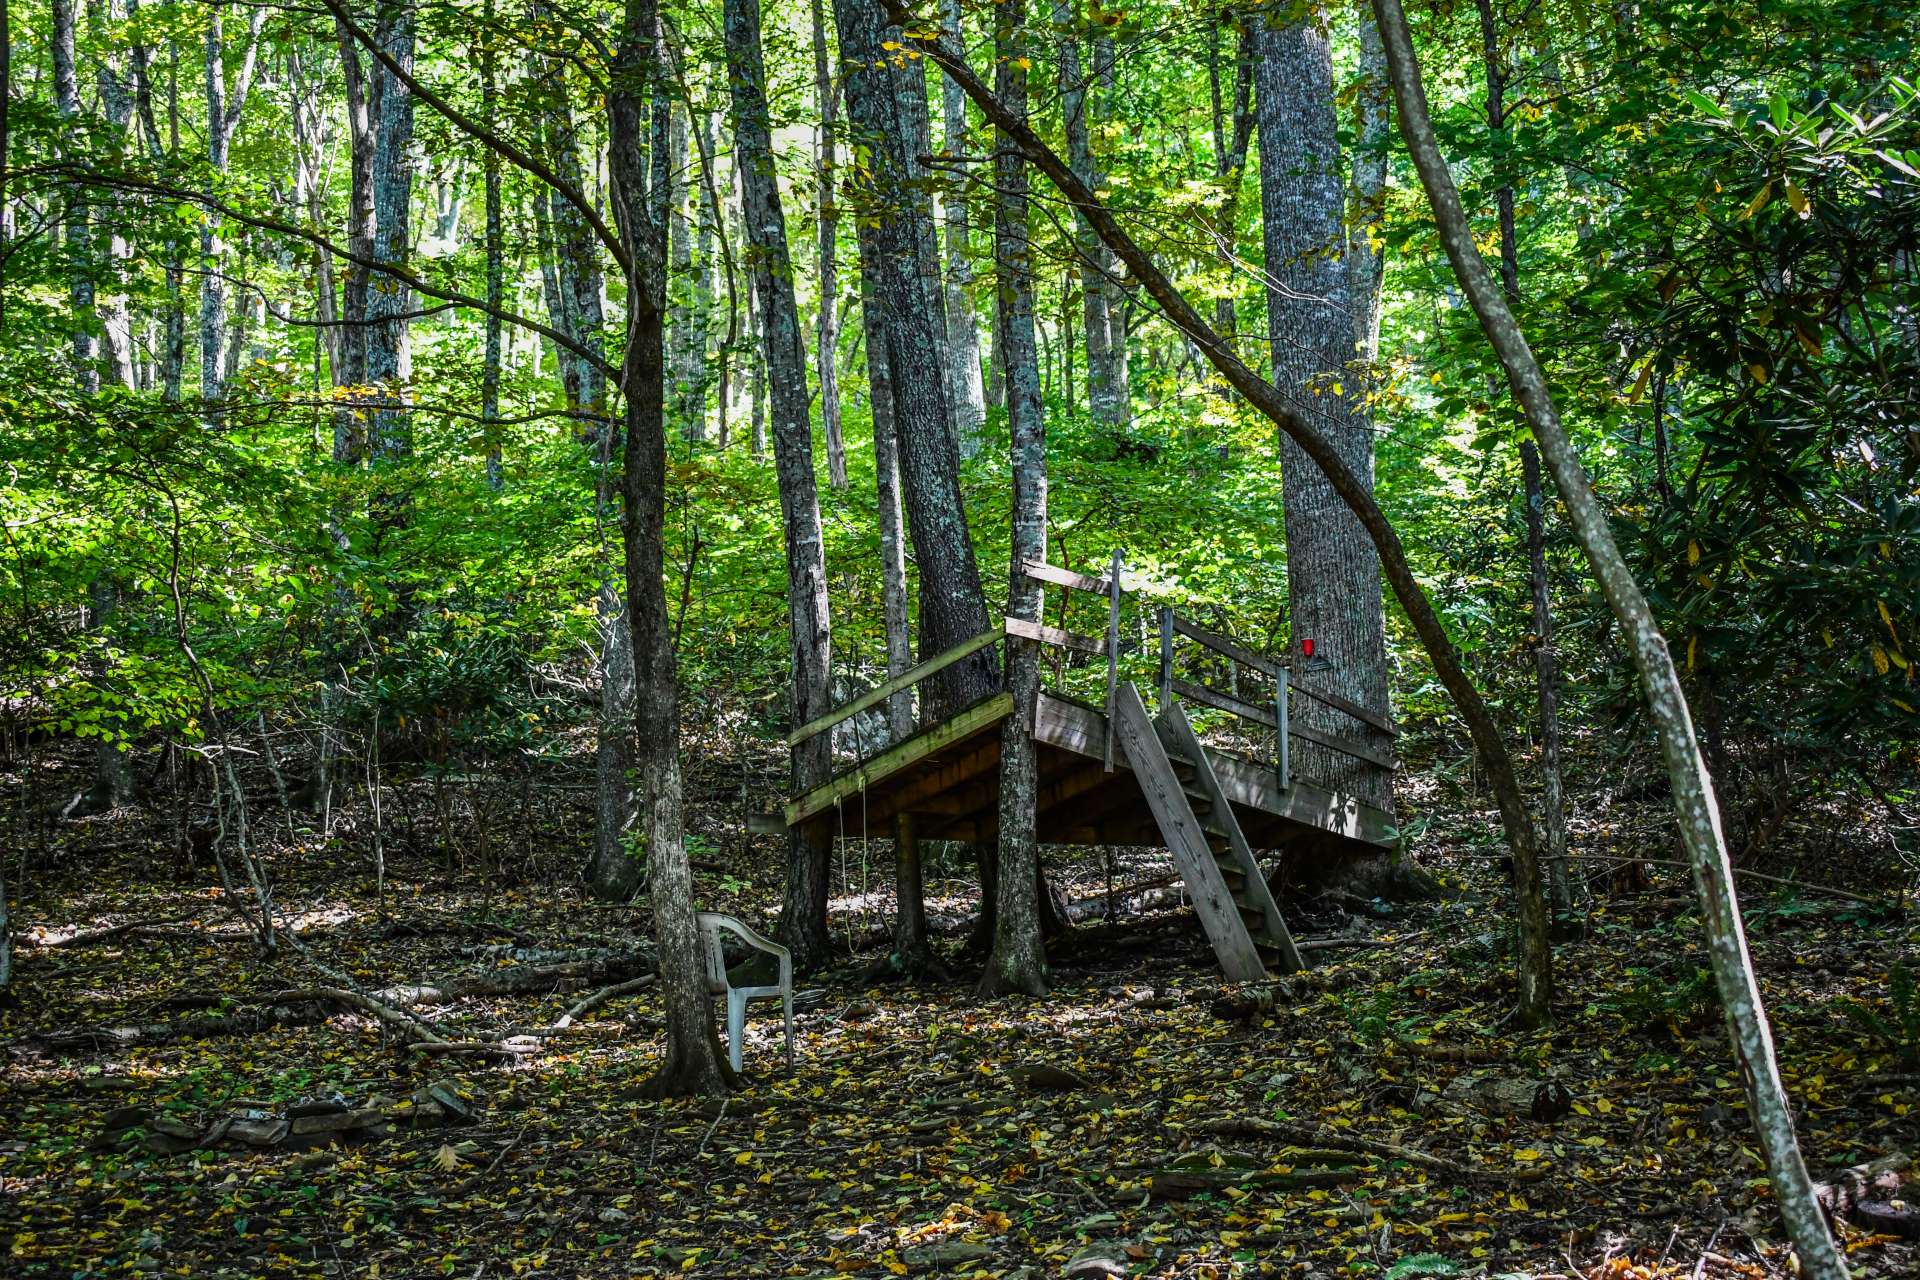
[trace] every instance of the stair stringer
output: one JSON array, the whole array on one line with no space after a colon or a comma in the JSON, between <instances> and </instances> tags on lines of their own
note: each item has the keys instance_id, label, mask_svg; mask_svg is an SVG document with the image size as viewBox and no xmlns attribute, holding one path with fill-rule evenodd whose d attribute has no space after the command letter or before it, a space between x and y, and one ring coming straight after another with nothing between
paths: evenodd
<instances>
[{"instance_id":1,"label":"stair stringer","mask_svg":"<svg viewBox=\"0 0 1920 1280\"><path fill-rule=\"evenodd\" d=\"M1262 940L1279 950L1285 972L1296 972L1306 967L1230 803L1213 769L1211 759L1194 732L1181 703L1175 697L1154 720L1154 726L1169 757L1181 759L1194 764L1196 781L1213 807L1210 817L1219 833L1226 837L1229 847L1225 854L1246 878L1246 893L1265 921Z\"/></svg>"},{"instance_id":2,"label":"stair stringer","mask_svg":"<svg viewBox=\"0 0 1920 1280\"><path fill-rule=\"evenodd\" d=\"M1265 966L1221 872L1207 838L1135 685L1124 681L1115 690L1112 722L1119 744L1153 814L1181 876L1185 880L1199 919L1226 976L1233 981L1256 981L1267 977Z\"/></svg>"}]
</instances>

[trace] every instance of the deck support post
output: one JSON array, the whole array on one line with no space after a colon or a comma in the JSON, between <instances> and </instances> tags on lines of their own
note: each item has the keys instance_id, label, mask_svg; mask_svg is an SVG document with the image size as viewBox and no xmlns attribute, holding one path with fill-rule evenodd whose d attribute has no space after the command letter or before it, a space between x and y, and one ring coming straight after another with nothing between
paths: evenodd
<instances>
[{"instance_id":1,"label":"deck support post","mask_svg":"<svg viewBox=\"0 0 1920 1280\"><path fill-rule=\"evenodd\" d=\"M1115 737L1113 725L1116 701L1121 585L1121 576L1124 562L1121 550L1116 547L1113 553L1108 585L1109 593L1109 614L1106 643L1107 671L1105 709L1107 724L1103 761L1104 771L1113 773L1115 761Z\"/></svg>"},{"instance_id":2,"label":"deck support post","mask_svg":"<svg viewBox=\"0 0 1920 1280\"><path fill-rule=\"evenodd\" d=\"M1277 747L1276 769L1278 786L1283 792L1290 787L1289 724L1290 671L1281 666L1275 673L1275 696Z\"/></svg>"},{"instance_id":3,"label":"deck support post","mask_svg":"<svg viewBox=\"0 0 1920 1280\"><path fill-rule=\"evenodd\" d=\"M1172 607L1163 605L1159 608L1160 646L1159 652L1158 711L1163 712L1171 705L1173 695L1172 684L1173 641L1174 635Z\"/></svg>"}]
</instances>

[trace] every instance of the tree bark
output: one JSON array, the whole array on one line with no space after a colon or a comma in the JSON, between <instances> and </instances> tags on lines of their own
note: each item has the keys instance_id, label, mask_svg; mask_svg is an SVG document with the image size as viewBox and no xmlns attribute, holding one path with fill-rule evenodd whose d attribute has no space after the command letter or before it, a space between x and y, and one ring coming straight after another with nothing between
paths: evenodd
<instances>
[{"instance_id":1,"label":"tree bark","mask_svg":"<svg viewBox=\"0 0 1920 1280\"><path fill-rule=\"evenodd\" d=\"M1079 261L1089 411L1094 420L1111 427L1124 426L1128 419L1127 390L1124 369L1124 333L1116 333L1118 315L1110 280L1112 252L1088 229L1082 217L1076 250ZM1068 160L1080 182L1096 192L1103 181L1092 150L1091 125L1100 114L1100 90L1111 82L1111 43L1094 40L1091 55L1092 67L1083 70L1074 33L1080 25L1077 5L1070 0L1054 0L1052 21L1062 33L1058 55L1059 83ZM1071 370L1071 349L1064 356Z\"/></svg>"},{"instance_id":2,"label":"tree bark","mask_svg":"<svg viewBox=\"0 0 1920 1280\"><path fill-rule=\"evenodd\" d=\"M725 0L723 7L725 45L734 112L735 153L742 180L743 217L762 325L775 461L786 546L791 667L791 721L797 728L831 710L831 633L822 529L817 495L804 350L782 204L777 183L767 99L759 0ZM797 829L791 835L780 933L798 967L808 971L828 961L831 953L826 921L829 843ZM817 734L792 750L789 772L794 795L826 782L831 774L831 734Z\"/></svg>"},{"instance_id":3,"label":"tree bark","mask_svg":"<svg viewBox=\"0 0 1920 1280\"><path fill-rule=\"evenodd\" d=\"M832 80L823 0L811 0L810 9L818 122L817 263L816 372L820 390L822 426L827 448L830 486L843 491L849 486L836 358L838 346L837 298L839 287L837 254L838 210L835 196L837 95Z\"/></svg>"},{"instance_id":4,"label":"tree bark","mask_svg":"<svg viewBox=\"0 0 1920 1280\"><path fill-rule=\"evenodd\" d=\"M684 834L683 793L680 765L676 660L664 587L666 471L664 345L666 245L664 219L648 198L646 93L660 91L657 0L627 0L608 84L609 158L615 209L629 257L627 348L620 375L625 399L622 527L627 615L640 674L638 762L642 783L642 839L649 875L667 1033L666 1056L653 1087L664 1095L725 1093L731 1082L714 1033Z\"/></svg>"},{"instance_id":5,"label":"tree bark","mask_svg":"<svg viewBox=\"0 0 1920 1280\"><path fill-rule=\"evenodd\" d=\"M963 457L971 457L977 449L986 410L976 307L973 298L973 272L968 247L970 218L965 176L945 188L941 197L945 236L944 308L947 320L948 356L958 444ZM943 150L956 161L967 159L970 140L965 95L951 81L942 80ZM961 43L961 0L940 0L941 28L955 44Z\"/></svg>"},{"instance_id":6,"label":"tree bark","mask_svg":"<svg viewBox=\"0 0 1920 1280\"><path fill-rule=\"evenodd\" d=\"M83 205L83 188L76 183L69 188L62 229L69 279L69 316L70 348L76 387L84 395L100 389L96 328L94 272L90 213ZM68 163L81 164L81 106L76 51L76 13L73 0L52 0L53 39L51 48L56 109L61 119L61 148Z\"/></svg>"},{"instance_id":7,"label":"tree bark","mask_svg":"<svg viewBox=\"0 0 1920 1280\"><path fill-rule=\"evenodd\" d=\"M482 382L482 428L484 437L486 478L489 488L497 492L504 487L502 448L499 432L499 398L502 368L502 324L498 312L504 305L504 237L501 158L491 147L482 149L485 214L485 285L489 311L485 323ZM498 125L497 55L494 46L495 0L486 0L479 54L482 77L482 118L484 127L491 133Z\"/></svg>"},{"instance_id":8,"label":"tree bark","mask_svg":"<svg viewBox=\"0 0 1920 1280\"><path fill-rule=\"evenodd\" d=\"M1520 883L1533 889L1532 902L1539 904L1537 840L1504 738L1412 570L1402 541L1366 485L1347 468L1335 446L1323 436L1318 425L1270 383L1257 376L1207 324L1148 254L1137 245L1096 195L1077 180L1069 166L1034 133L1004 109L958 53L920 36L912 42L954 77L987 117L1060 192L1086 214L1088 221L1168 318L1253 407L1283 429L1317 464L1372 538L1388 581L1467 728L1492 786ZM1518 1018L1529 1025L1545 1021L1551 1013L1552 975L1543 909L1522 917Z\"/></svg>"},{"instance_id":9,"label":"tree bark","mask_svg":"<svg viewBox=\"0 0 1920 1280\"><path fill-rule=\"evenodd\" d=\"M1234 65L1233 95L1230 107L1225 98L1221 74L1218 24L1209 24L1209 78L1216 181L1220 189L1213 215L1216 252L1224 277L1222 293L1214 303L1214 328L1230 343L1236 342L1237 314L1235 281L1238 275L1237 244L1240 205L1247 156L1254 125L1252 102L1254 54L1252 25L1242 25L1237 38ZM1223 382L1219 389L1223 394L1228 390Z\"/></svg>"},{"instance_id":10,"label":"tree bark","mask_svg":"<svg viewBox=\"0 0 1920 1280\"><path fill-rule=\"evenodd\" d=\"M1681 837L1692 863L1716 983L1740 1066L1750 1114L1767 1164L1773 1192L1803 1273L1815 1280L1845 1280L1849 1268L1827 1229L1795 1134L1795 1124L1746 940L1712 784L1695 735L1685 695L1664 637L1613 538L1609 522L1563 424L1539 363L1474 243L1472 228L1433 134L1420 72L1399 0L1374 0L1375 12L1386 46L1401 131L1432 206L1443 247L1539 443L1601 590L1627 638L1664 750Z\"/></svg>"},{"instance_id":11,"label":"tree bark","mask_svg":"<svg viewBox=\"0 0 1920 1280\"><path fill-rule=\"evenodd\" d=\"M266 8L250 10L247 41L236 78L229 92L225 69L226 44L220 12L211 12L205 39L205 84L208 157L216 188L228 170L231 143L250 91ZM226 293L222 275L224 247L220 239L221 220L216 210L206 209L201 226L201 255L202 277L200 322L202 399L216 401L224 394L224 356L227 337Z\"/></svg>"},{"instance_id":12,"label":"tree bark","mask_svg":"<svg viewBox=\"0 0 1920 1280\"><path fill-rule=\"evenodd\" d=\"M1274 382L1303 414L1312 414L1350 472L1370 491L1373 483L1372 434L1358 380L1350 367L1356 348L1351 282L1346 264L1345 184L1337 134L1330 37L1315 17L1257 33L1255 78L1266 267L1270 349ZM1293 681L1304 688L1339 694L1383 716L1389 714L1384 610L1377 553L1359 520L1347 510L1325 474L1296 442L1282 441L1282 486L1285 514ZM1382 809L1392 809L1390 774L1327 748L1303 741L1293 746L1293 766L1302 776ZM1378 750L1391 749L1386 734L1314 699L1297 699L1292 714L1302 727L1359 739ZM1346 874L1378 872L1381 859L1345 867Z\"/></svg>"},{"instance_id":13,"label":"tree bark","mask_svg":"<svg viewBox=\"0 0 1920 1280\"><path fill-rule=\"evenodd\" d=\"M414 124L413 95L383 63L373 68L370 118L373 126L372 197L374 215L373 258L384 265L408 266L412 244L411 204L414 173L412 150ZM396 463L411 453L410 429L404 396L411 374L409 313L412 308L412 292L401 281L387 276L378 288L369 288L366 300L366 381L374 389L368 449L375 466ZM390 0L384 7L375 33L379 48L405 69L412 69L417 22L412 7Z\"/></svg>"},{"instance_id":14,"label":"tree bark","mask_svg":"<svg viewBox=\"0 0 1920 1280\"><path fill-rule=\"evenodd\" d=\"M1350 271L1350 293L1358 361L1371 366L1378 358L1384 262L1379 243L1384 214L1391 115L1384 46L1370 9L1362 4L1358 15L1359 75L1354 104L1356 144L1353 158L1349 198L1347 263Z\"/></svg>"},{"instance_id":15,"label":"tree bark","mask_svg":"<svg viewBox=\"0 0 1920 1280\"><path fill-rule=\"evenodd\" d=\"M1557 665L1544 543L1545 502L1538 453L1532 441L1521 441L1538 709L1542 749L1542 820L1546 844L1546 884L1554 916L1564 918L1571 911L1571 890L1567 864L1567 838L1560 759ZM1492 0L1476 0L1481 31L1486 90L1486 116L1497 170L1503 177L1496 191L1502 289L1511 309L1521 305L1514 193L1510 175L1503 173L1508 151L1505 138L1506 112L1504 97L1506 76ZM1368 14L1366 24L1379 44L1378 27ZM1378 55L1380 74L1386 75L1384 45Z\"/></svg>"},{"instance_id":16,"label":"tree bark","mask_svg":"<svg viewBox=\"0 0 1920 1280\"><path fill-rule=\"evenodd\" d=\"M877 0L835 0L849 122L872 152L871 170L873 234L862 238L863 271L871 276L880 325L869 308L869 342L879 333L885 341L907 521L920 571L921 654L927 658L987 629L988 617L958 482L959 457L951 427L937 302L930 307L921 267L932 243L932 229L921 203L902 193L912 171L905 145L914 132L901 118L900 98L882 40L899 41L900 31L890 26ZM930 678L927 700L935 717L984 696L999 683L989 649Z\"/></svg>"},{"instance_id":17,"label":"tree bark","mask_svg":"<svg viewBox=\"0 0 1920 1280\"><path fill-rule=\"evenodd\" d=\"M871 273L861 272L866 357L873 428L887 673L889 680L903 674L913 665L908 586L905 562L906 537L903 522L893 390L883 331L879 326ZM889 699L888 716L891 742L901 742L912 734L914 720L913 693L904 689Z\"/></svg>"},{"instance_id":18,"label":"tree bark","mask_svg":"<svg viewBox=\"0 0 1920 1280\"><path fill-rule=\"evenodd\" d=\"M1013 489L1011 544L1007 617L1039 622L1043 601L1042 586L1022 572L1026 561L1046 559L1047 485L1044 420L1034 342L1034 316L1027 167L1017 148L998 144L994 159L996 296L1006 364ZM1038 760L1033 733L1039 687L1038 642L1008 638L1008 682L1015 708L1002 727L999 821L992 948L978 988L984 996L1016 991L1036 996L1046 994L1045 961L1038 894L1037 796ZM1024 123L1027 110L1025 0L1007 0L997 17L995 93L1006 109Z\"/></svg>"}]
</instances>

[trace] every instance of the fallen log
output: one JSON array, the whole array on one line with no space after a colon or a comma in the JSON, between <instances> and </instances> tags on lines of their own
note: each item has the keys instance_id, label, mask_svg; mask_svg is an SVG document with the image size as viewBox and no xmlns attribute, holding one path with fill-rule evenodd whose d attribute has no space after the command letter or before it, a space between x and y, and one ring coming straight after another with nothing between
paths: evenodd
<instances>
[{"instance_id":1,"label":"fallen log","mask_svg":"<svg viewBox=\"0 0 1920 1280\"><path fill-rule=\"evenodd\" d=\"M1223 1167L1210 1169L1181 1168L1156 1171L1147 1179L1147 1189L1152 1200L1156 1202L1184 1200L1203 1193L1218 1192L1231 1188L1241 1190L1286 1190L1330 1187L1358 1180L1363 1175L1356 1169L1316 1169L1281 1172L1272 1170L1252 1170Z\"/></svg>"},{"instance_id":2,"label":"fallen log","mask_svg":"<svg viewBox=\"0 0 1920 1280\"><path fill-rule=\"evenodd\" d=\"M492 969L415 984L397 984L374 992L374 997L392 1008L405 1008L426 1004L448 1004L456 1000L473 997L553 993L611 981L633 979L652 972L656 967L653 956L641 950L551 964Z\"/></svg>"},{"instance_id":3,"label":"fallen log","mask_svg":"<svg viewBox=\"0 0 1920 1280\"><path fill-rule=\"evenodd\" d=\"M1415 1148L1331 1129L1252 1117L1229 1117L1202 1121L1192 1127L1202 1132L1224 1136L1253 1136L1277 1139L1303 1147L1317 1147L1344 1150L1400 1161L1457 1177L1507 1181L1531 1181L1546 1177L1547 1169L1543 1166L1523 1169L1495 1170L1468 1165Z\"/></svg>"},{"instance_id":4,"label":"fallen log","mask_svg":"<svg viewBox=\"0 0 1920 1280\"><path fill-rule=\"evenodd\" d=\"M1874 1232L1920 1240L1920 1212L1905 1203L1901 1187L1912 1167L1912 1158L1904 1153L1896 1153L1841 1171L1814 1185L1815 1199L1832 1222L1846 1221Z\"/></svg>"}]
</instances>

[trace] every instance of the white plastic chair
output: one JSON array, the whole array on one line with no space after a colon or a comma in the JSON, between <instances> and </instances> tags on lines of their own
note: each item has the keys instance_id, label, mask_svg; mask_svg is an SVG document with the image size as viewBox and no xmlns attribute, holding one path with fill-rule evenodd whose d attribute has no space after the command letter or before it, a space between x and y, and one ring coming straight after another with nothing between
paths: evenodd
<instances>
[{"instance_id":1,"label":"white plastic chair","mask_svg":"<svg viewBox=\"0 0 1920 1280\"><path fill-rule=\"evenodd\" d=\"M779 997L782 1001L788 1069L793 1069L795 1057L793 1011L792 964L789 950L765 938L739 919L721 913L698 912L697 919L702 938L708 991L713 996L725 995L727 1000L728 1049L731 1066L738 1073L742 1068L742 1056L747 1003L750 999ZM723 932L733 934L754 950L776 956L779 964L778 984L771 986L733 987L729 981L721 938Z\"/></svg>"}]
</instances>

